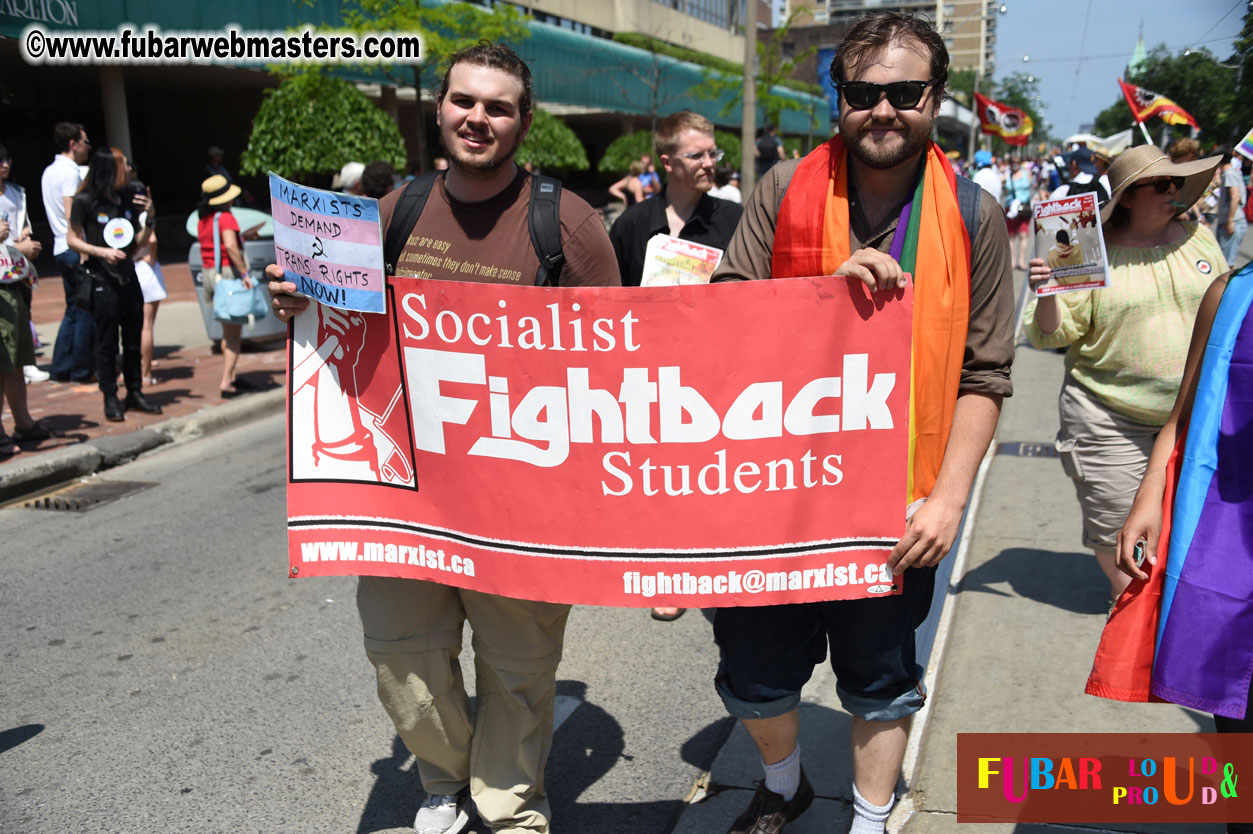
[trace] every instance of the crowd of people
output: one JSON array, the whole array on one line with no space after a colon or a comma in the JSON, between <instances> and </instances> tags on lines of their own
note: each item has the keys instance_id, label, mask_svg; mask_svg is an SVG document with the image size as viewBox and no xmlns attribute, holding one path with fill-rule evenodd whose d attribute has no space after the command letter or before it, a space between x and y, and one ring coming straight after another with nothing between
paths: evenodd
<instances>
[{"instance_id":1,"label":"crowd of people","mask_svg":"<svg viewBox=\"0 0 1253 834\"><path fill-rule=\"evenodd\" d=\"M437 237L448 244L449 263L472 262L488 250L513 273L564 286L638 286L648 240L661 233L725 250L714 282L842 274L874 292L917 284L913 349L910 491L899 507L907 530L887 559L894 573L910 572L902 594L880 599L717 609L712 625L721 660L710 676L727 712L741 721L759 752L763 779L727 834L777 834L807 809L815 795L803 766L798 706L815 666L830 657L842 706L851 714L852 834L880 834L892 809L911 720L929 699L915 655L915 630L928 616L937 566L954 544L977 468L995 433L1014 355L1014 269L1026 270L1033 287L1051 279L1071 244L1058 238L1055 259L1032 257L1031 205L1045 198L1096 193L1112 279L1109 287L1033 299L1025 317L1033 344L1066 351L1057 446L1082 508L1082 537L1107 576L1112 602L1139 593L1155 560L1167 457L1181 423L1213 402L1197 396L1200 358L1223 294L1251 278L1228 278L1244 228L1245 182L1230 152L1204 157L1188 139L1165 152L1146 145L1115 155L1084 147L1036 159L998 159L981 150L955 178L952 160L930 139L949 73L943 37L921 17L886 11L863 18L848 30L830 70L840 95L839 133L803 158L788 158L772 128L753 148L760 182L742 195L706 118L686 110L658 122L652 153L640 157L611 191L627 205L608 231L591 205L567 189L559 192L561 258L546 265L527 226L532 174L513 159L531 126L531 70L509 47L484 42L451 56L436 102L445 165L400 190L387 163L345 165L336 187L379 199L383 229L402 224L400 241ZM458 834L476 813L494 832L548 832L551 815L544 784L568 605L509 598L423 580L362 576L356 594L367 656L375 669L379 699L416 762L425 797L415 815L416 834ZM67 300L50 373L56 380L97 381L108 420L124 420L126 410L159 411L142 393L150 374L143 334L163 291L158 273L144 278L140 265L156 266L153 197L121 150L92 147L80 124L56 127L57 155L42 184ZM198 228L207 293L236 278L253 288L242 228L230 211L241 191L213 153L201 187ZM14 255L0 285L0 376L19 439L47 430L25 410L23 366L33 362L29 305ZM1253 646L1246 624L1252 600L1224 609L1224 672L1247 687ZM3 188L0 242L29 260L40 252L22 212L22 193ZM265 269L274 312L285 322L312 304L273 264ZM222 396L239 392L239 325L224 320ZM472 631L479 702L473 713L460 674L463 625ZM1223 732L1250 730L1244 692L1213 707ZM415 220L397 209L409 189L427 189ZM1153 695L1194 706L1212 703L1154 683ZM1232 542L1237 571L1253 576L1245 543ZM1248 490L1222 497L1249 519ZM427 264L436 279L466 280L464 272ZM118 338L126 398L117 396ZM0 148L0 186L8 180L10 161ZM673 620L683 609L653 609L655 619ZM1220 458L1222 473L1239 471L1240 459Z\"/></svg>"}]
</instances>

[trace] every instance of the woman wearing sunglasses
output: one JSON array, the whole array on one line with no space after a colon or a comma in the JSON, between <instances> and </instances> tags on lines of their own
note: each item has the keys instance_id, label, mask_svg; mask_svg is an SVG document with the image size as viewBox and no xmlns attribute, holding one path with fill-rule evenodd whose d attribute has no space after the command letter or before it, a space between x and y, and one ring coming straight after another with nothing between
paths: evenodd
<instances>
[{"instance_id":1,"label":"woman wearing sunglasses","mask_svg":"<svg viewBox=\"0 0 1253 834\"><path fill-rule=\"evenodd\" d=\"M1107 288L1034 298L1024 319L1028 336L1037 348L1066 348L1066 373L1059 401L1060 426L1056 442L1065 471L1074 481L1083 516L1083 544L1093 550L1110 584L1110 600L1116 599L1130 580L1115 565L1117 535L1127 515L1157 435L1170 414L1181 380L1191 332L1202 299L1213 278L1228 270L1213 234L1202 224L1178 220L1205 190L1219 157L1175 164L1156 146L1140 146L1124 152L1110 166L1111 199L1100 209L1110 271ZM1033 288L1051 279L1051 269L1042 258L1030 261L1029 279Z\"/></svg>"}]
</instances>

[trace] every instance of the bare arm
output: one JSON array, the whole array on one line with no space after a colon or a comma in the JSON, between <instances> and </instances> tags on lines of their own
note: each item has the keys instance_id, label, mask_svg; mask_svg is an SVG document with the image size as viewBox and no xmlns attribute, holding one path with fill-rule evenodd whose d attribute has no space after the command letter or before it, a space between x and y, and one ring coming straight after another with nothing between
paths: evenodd
<instances>
[{"instance_id":1,"label":"bare arm","mask_svg":"<svg viewBox=\"0 0 1253 834\"><path fill-rule=\"evenodd\" d=\"M1060 326L1061 322L1060 313L1055 295L1048 295L1036 299L1035 320L1041 331L1047 334L1055 332ZM1035 258L1029 261L1029 283L1033 291L1038 286L1048 282L1051 278L1051 270L1044 260L1039 258Z\"/></svg>"},{"instance_id":2,"label":"bare arm","mask_svg":"<svg viewBox=\"0 0 1253 834\"><path fill-rule=\"evenodd\" d=\"M626 202L626 198L624 188L632 178L628 175L610 186L608 190L611 196L615 199L621 201Z\"/></svg>"},{"instance_id":3,"label":"bare arm","mask_svg":"<svg viewBox=\"0 0 1253 834\"><path fill-rule=\"evenodd\" d=\"M971 487L981 461L994 435L1001 408L1002 397L974 392L965 392L958 395L948 442L936 483L925 503L917 510L907 527L906 532L888 557L888 564L896 575L910 567L923 567L937 564L948 552L955 541Z\"/></svg>"},{"instance_id":4,"label":"bare arm","mask_svg":"<svg viewBox=\"0 0 1253 834\"><path fill-rule=\"evenodd\" d=\"M68 226L67 233L67 244L69 248L83 255L93 256L112 264L118 263L126 258L126 254L121 250L108 247L92 245L86 242L82 235L82 227L71 222Z\"/></svg>"},{"instance_id":5,"label":"bare arm","mask_svg":"<svg viewBox=\"0 0 1253 834\"><path fill-rule=\"evenodd\" d=\"M1179 425L1187 423L1190 418L1202 361L1215 316L1229 277L1228 273L1216 279L1207 291L1199 308L1188 352L1180 389L1171 413L1157 437L1142 480L1127 518L1118 535L1116 547L1116 565L1125 573L1137 579L1146 579L1148 574L1135 565L1134 548L1138 541L1144 540L1146 561L1151 565L1156 565L1156 553L1163 522L1163 503L1166 480L1166 466L1177 442Z\"/></svg>"},{"instance_id":6,"label":"bare arm","mask_svg":"<svg viewBox=\"0 0 1253 834\"><path fill-rule=\"evenodd\" d=\"M248 265L241 248L238 234L232 229L221 229L222 247L237 275L243 280L245 287L251 289L252 283L248 273Z\"/></svg>"}]
</instances>

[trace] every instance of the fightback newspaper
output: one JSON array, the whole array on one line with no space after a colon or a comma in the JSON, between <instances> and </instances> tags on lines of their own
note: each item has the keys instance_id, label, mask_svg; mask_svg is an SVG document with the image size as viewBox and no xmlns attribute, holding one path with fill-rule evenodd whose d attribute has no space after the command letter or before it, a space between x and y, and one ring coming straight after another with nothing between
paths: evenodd
<instances>
[{"instance_id":1,"label":"fightback newspaper","mask_svg":"<svg viewBox=\"0 0 1253 834\"><path fill-rule=\"evenodd\" d=\"M644 268L640 285L645 287L696 284L707 284L721 259L723 250L710 246L685 240L672 236L659 234L652 237L647 244Z\"/></svg>"},{"instance_id":2,"label":"fightback newspaper","mask_svg":"<svg viewBox=\"0 0 1253 834\"><path fill-rule=\"evenodd\" d=\"M1053 272L1050 281L1035 288L1039 297L1066 292L1103 288L1108 285L1108 268L1096 193L1086 193L1033 204L1033 225L1036 258L1044 259Z\"/></svg>"}]
</instances>

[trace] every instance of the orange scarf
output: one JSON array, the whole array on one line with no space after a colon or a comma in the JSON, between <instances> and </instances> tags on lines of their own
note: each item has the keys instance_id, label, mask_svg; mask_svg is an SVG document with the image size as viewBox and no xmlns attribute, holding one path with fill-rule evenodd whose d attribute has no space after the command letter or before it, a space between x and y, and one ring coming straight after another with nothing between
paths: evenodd
<instances>
[{"instance_id":1,"label":"orange scarf","mask_svg":"<svg viewBox=\"0 0 1253 834\"><path fill-rule=\"evenodd\" d=\"M956 402L966 342L970 300L971 243L956 197L956 179L951 165L938 146L932 143L925 155L921 200L912 206L917 230L916 250L905 254L914 261L909 463L907 504L930 494L942 463ZM851 256L848 196L848 169L843 141L838 135L811 152L799 163L780 206L773 248L771 277L775 278L804 277L833 274Z\"/></svg>"}]
</instances>

